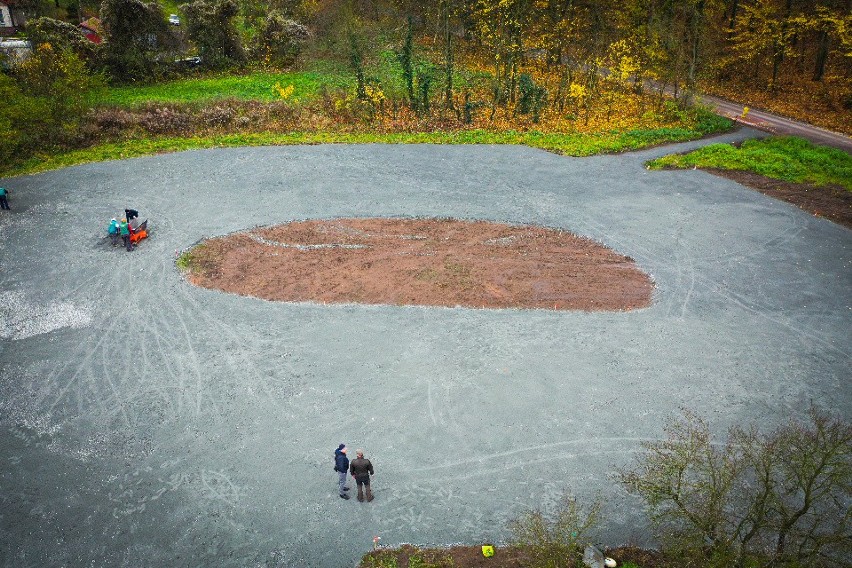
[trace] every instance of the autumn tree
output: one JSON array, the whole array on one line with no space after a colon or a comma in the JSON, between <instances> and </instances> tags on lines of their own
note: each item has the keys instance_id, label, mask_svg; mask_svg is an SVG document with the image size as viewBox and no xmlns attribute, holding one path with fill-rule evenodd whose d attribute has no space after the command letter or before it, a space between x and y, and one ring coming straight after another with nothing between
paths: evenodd
<instances>
[{"instance_id":1,"label":"autumn tree","mask_svg":"<svg viewBox=\"0 0 852 568\"><path fill-rule=\"evenodd\" d=\"M290 66L295 62L305 44L312 35L307 27L300 23L286 17L281 12L273 11L261 23L252 42L252 55L257 60L279 66Z\"/></svg>"},{"instance_id":2,"label":"autumn tree","mask_svg":"<svg viewBox=\"0 0 852 568\"><path fill-rule=\"evenodd\" d=\"M812 408L806 422L791 420L773 432L764 435L754 428L731 428L726 441L714 440L707 422L689 411L666 424L666 439L644 443L635 465L619 472L619 480L644 500L665 549L683 559L707 567L777 566L784 567L845 565L844 554L852 544L849 528L852 497L852 426Z\"/></svg>"},{"instance_id":3,"label":"autumn tree","mask_svg":"<svg viewBox=\"0 0 852 568\"><path fill-rule=\"evenodd\" d=\"M596 90L598 82L598 71L601 60L614 36L614 23L610 13L610 6L607 2L550 0L541 5L531 22L532 28L528 45L542 51L547 69L557 71L558 82L553 90L552 102L561 110L585 102Z\"/></svg>"},{"instance_id":4,"label":"autumn tree","mask_svg":"<svg viewBox=\"0 0 852 568\"><path fill-rule=\"evenodd\" d=\"M821 81L826 73L826 66L833 50L837 59L846 62L847 66L852 65L852 0L843 0L843 2L828 3L817 6L814 13L806 16L802 26L816 35L816 47L813 66L812 80Z\"/></svg>"},{"instance_id":5,"label":"autumn tree","mask_svg":"<svg viewBox=\"0 0 852 568\"><path fill-rule=\"evenodd\" d=\"M824 0L817 5L799 0L740 0L729 10L729 31L721 47L718 67L723 71L722 77L740 73L752 78L753 82L762 84L772 93L778 92L783 76L802 75L806 73L804 62L811 61L810 76L814 81L823 81L828 63L833 57L848 78L852 56L852 0Z\"/></svg>"},{"instance_id":6,"label":"autumn tree","mask_svg":"<svg viewBox=\"0 0 852 568\"><path fill-rule=\"evenodd\" d=\"M161 7L155 2L147 4L139 0L104 0L101 6L101 19L104 32L104 42L101 47L102 59L113 78L122 81L149 80L156 75L157 59L162 53L167 52L175 47L176 41L167 23Z\"/></svg>"},{"instance_id":7,"label":"autumn tree","mask_svg":"<svg viewBox=\"0 0 852 568\"><path fill-rule=\"evenodd\" d=\"M56 49L73 51L77 57L86 62L93 62L96 53L95 44L88 40L78 26L63 21L50 18L43 17L30 19L27 24L27 36L34 45L49 44Z\"/></svg>"},{"instance_id":8,"label":"autumn tree","mask_svg":"<svg viewBox=\"0 0 852 568\"><path fill-rule=\"evenodd\" d=\"M35 150L61 146L77 140L80 135L79 129L90 106L88 94L103 85L101 77L90 72L82 61L69 49L59 49L46 42L35 46L33 55L16 67L12 76L0 75L0 100L5 101L0 107L0 156L9 160L27 155Z\"/></svg>"},{"instance_id":9,"label":"autumn tree","mask_svg":"<svg viewBox=\"0 0 852 568\"><path fill-rule=\"evenodd\" d=\"M459 14L460 6L458 0L440 0L438 4L438 16L439 32L443 39L444 91L444 102L446 108L454 109L454 84L453 77L455 65L453 24L455 19Z\"/></svg>"},{"instance_id":10,"label":"autumn tree","mask_svg":"<svg viewBox=\"0 0 852 568\"><path fill-rule=\"evenodd\" d=\"M238 13L237 4L232 0L196 0L192 3L180 5L180 8L185 17L185 27L188 38L197 46L204 66L211 67L223 67L240 64L246 60L240 36L233 22Z\"/></svg>"},{"instance_id":11,"label":"autumn tree","mask_svg":"<svg viewBox=\"0 0 852 568\"><path fill-rule=\"evenodd\" d=\"M400 64L402 76L408 98L408 104L413 108L416 102L414 88L414 29L413 18L409 15L407 19L406 31L404 41L401 49L397 56Z\"/></svg>"},{"instance_id":12,"label":"autumn tree","mask_svg":"<svg viewBox=\"0 0 852 568\"><path fill-rule=\"evenodd\" d=\"M524 45L531 15L532 0L475 0L470 15L475 27L476 36L489 51L493 64L493 107L515 101L515 89L524 51Z\"/></svg>"}]
</instances>

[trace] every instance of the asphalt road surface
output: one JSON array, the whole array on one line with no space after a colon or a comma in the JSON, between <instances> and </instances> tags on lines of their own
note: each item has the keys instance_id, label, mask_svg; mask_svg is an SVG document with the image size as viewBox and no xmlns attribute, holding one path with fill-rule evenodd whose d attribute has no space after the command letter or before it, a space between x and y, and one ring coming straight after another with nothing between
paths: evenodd
<instances>
[{"instance_id":1,"label":"asphalt road surface","mask_svg":"<svg viewBox=\"0 0 852 568\"><path fill-rule=\"evenodd\" d=\"M817 144L831 146L852 153L852 138L846 135L824 129L757 109L750 109L746 116L742 116L744 105L708 95L701 95L700 100L715 110L718 114L732 118L741 123L745 123L770 133L780 135L797 136L811 141Z\"/></svg>"},{"instance_id":2,"label":"asphalt road surface","mask_svg":"<svg viewBox=\"0 0 852 568\"><path fill-rule=\"evenodd\" d=\"M630 464L642 440L660 438L664 421L686 406L706 416L715 430L753 422L766 429L805 414L810 402L852 420L852 231L702 171L647 172L643 162L658 155L756 135L746 129L718 138L629 154L576 159L524 147L492 146L365 145L215 149L92 164L0 182L12 189L12 212L0 212L0 567L65 566L353 566L378 535L383 545L499 542L507 537L506 521L528 507L551 507L569 487L583 500L599 491L606 502L601 542L650 542L643 511L609 476L614 467ZM208 236L298 219L362 216L433 216L539 224L587 235L635 259L657 282L653 307L625 314L274 303L191 287L175 268L175 253ZM363 448L376 466L374 503L337 498L332 453L340 442ZM109 246L103 237L108 221L128 206L150 219L151 237L131 253Z\"/></svg>"}]
</instances>

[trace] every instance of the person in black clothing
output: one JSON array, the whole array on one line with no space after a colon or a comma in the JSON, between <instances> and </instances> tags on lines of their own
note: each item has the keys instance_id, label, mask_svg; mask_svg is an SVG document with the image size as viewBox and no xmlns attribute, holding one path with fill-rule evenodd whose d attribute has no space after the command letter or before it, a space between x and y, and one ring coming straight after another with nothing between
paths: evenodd
<instances>
[{"instance_id":1,"label":"person in black clothing","mask_svg":"<svg viewBox=\"0 0 852 568\"><path fill-rule=\"evenodd\" d=\"M338 484L339 496L344 499L349 499L349 496L345 492L351 488L345 486L347 473L349 469L349 460L346 455L347 449L345 444L341 443L335 451L335 462L334 471L338 472Z\"/></svg>"},{"instance_id":2,"label":"person in black clothing","mask_svg":"<svg viewBox=\"0 0 852 568\"><path fill-rule=\"evenodd\" d=\"M133 209L125 209L125 217L127 220L129 222L138 217L139 215L138 211Z\"/></svg>"},{"instance_id":3,"label":"person in black clothing","mask_svg":"<svg viewBox=\"0 0 852 568\"><path fill-rule=\"evenodd\" d=\"M367 501L373 501L373 496L370 485L370 478L374 473L373 467L370 461L364 457L363 450L359 449L356 452L356 459L351 462L350 468L350 472L356 481L358 489L358 500L364 502L363 486L366 486L366 497Z\"/></svg>"}]
</instances>

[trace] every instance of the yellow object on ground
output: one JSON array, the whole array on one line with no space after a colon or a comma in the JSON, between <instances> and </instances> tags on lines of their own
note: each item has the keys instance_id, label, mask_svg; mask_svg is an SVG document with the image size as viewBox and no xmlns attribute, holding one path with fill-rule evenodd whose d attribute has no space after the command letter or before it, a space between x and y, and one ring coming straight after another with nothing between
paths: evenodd
<instances>
[{"instance_id":1,"label":"yellow object on ground","mask_svg":"<svg viewBox=\"0 0 852 568\"><path fill-rule=\"evenodd\" d=\"M482 553L484 557L491 557L493 556L495 551L493 546L491 545L483 545L482 548Z\"/></svg>"}]
</instances>

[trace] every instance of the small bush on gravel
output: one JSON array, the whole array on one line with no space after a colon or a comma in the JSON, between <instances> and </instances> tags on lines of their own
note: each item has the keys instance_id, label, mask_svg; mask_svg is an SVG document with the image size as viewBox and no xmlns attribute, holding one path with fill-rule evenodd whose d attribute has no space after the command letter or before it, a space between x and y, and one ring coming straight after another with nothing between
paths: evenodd
<instances>
[{"instance_id":1,"label":"small bush on gravel","mask_svg":"<svg viewBox=\"0 0 852 568\"><path fill-rule=\"evenodd\" d=\"M521 549L530 557L533 566L544 568L571 568L582 565L582 556L583 548L590 540L591 534L600 520L601 502L597 500L587 507L582 506L572 495L566 494L562 499L553 514L547 515L540 510L531 510L523 513L508 524L512 534L513 545Z\"/></svg>"}]
</instances>

